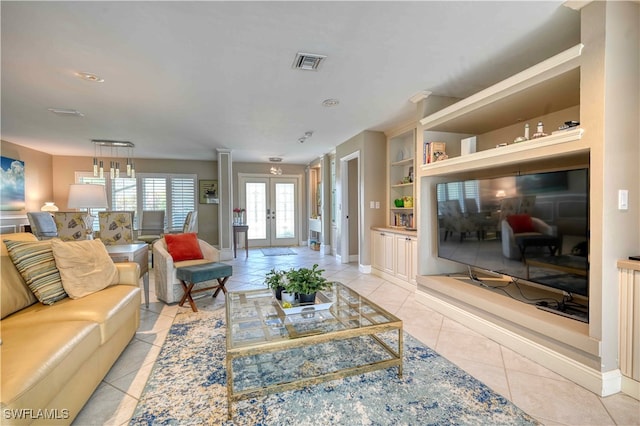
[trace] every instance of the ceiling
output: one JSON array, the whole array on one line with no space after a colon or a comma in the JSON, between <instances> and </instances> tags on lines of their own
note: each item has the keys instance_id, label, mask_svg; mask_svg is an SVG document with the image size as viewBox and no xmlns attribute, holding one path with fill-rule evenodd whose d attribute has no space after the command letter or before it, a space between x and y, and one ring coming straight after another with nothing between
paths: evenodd
<instances>
[{"instance_id":1,"label":"ceiling","mask_svg":"<svg viewBox=\"0 0 640 426\"><path fill-rule=\"evenodd\" d=\"M466 97L580 42L580 13L563 6L561 1L457 2L346 1L260 2L1 2L1 139L54 155L93 156L92 138L133 141L137 158L216 160L218 148L232 149L234 161L267 162L269 157L282 157L282 163L307 164L363 130L387 131L416 118L416 106L408 99L424 89L443 96ZM297 52L327 55L317 71L298 71L291 67ZM81 111L84 116L60 116L49 111L49 107ZM77 72L92 72L105 80L101 84L78 78ZM338 106L324 107L321 101L332 98L340 100ZM302 143L298 141L308 131L314 134Z\"/></svg>"}]
</instances>

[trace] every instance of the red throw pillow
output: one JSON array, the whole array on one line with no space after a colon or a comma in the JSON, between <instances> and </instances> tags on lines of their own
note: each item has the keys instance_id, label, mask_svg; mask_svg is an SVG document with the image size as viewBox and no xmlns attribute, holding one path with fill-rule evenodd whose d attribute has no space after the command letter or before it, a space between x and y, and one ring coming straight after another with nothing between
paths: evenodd
<instances>
[{"instance_id":1,"label":"red throw pillow","mask_svg":"<svg viewBox=\"0 0 640 426\"><path fill-rule=\"evenodd\" d=\"M515 214L513 215L509 215L506 219L512 229L514 234L532 232L536 232L534 227L533 222L530 215L524 214Z\"/></svg>"},{"instance_id":2,"label":"red throw pillow","mask_svg":"<svg viewBox=\"0 0 640 426\"><path fill-rule=\"evenodd\" d=\"M200 247L196 233L185 233L181 234L165 234L165 239L168 251L175 262L189 260L203 259L203 255Z\"/></svg>"}]
</instances>

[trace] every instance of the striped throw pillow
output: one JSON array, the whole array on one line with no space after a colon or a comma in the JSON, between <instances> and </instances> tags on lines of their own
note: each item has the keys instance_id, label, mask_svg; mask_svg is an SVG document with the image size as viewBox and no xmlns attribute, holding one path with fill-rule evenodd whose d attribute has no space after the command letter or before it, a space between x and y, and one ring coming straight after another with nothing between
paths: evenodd
<instances>
[{"instance_id":1,"label":"striped throw pillow","mask_svg":"<svg viewBox=\"0 0 640 426\"><path fill-rule=\"evenodd\" d=\"M44 241L18 241L4 240L11 259L15 266L22 276L29 288L40 302L47 305L50 305L68 296L63 287L60 274L57 268L53 254L50 240Z\"/></svg>"}]
</instances>

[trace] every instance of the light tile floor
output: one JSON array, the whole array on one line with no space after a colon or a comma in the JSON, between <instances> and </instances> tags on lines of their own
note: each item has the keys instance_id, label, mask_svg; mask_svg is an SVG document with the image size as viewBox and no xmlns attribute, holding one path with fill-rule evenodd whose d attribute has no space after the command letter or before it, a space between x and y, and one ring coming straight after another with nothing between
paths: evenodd
<instances>
[{"instance_id":1,"label":"light tile floor","mask_svg":"<svg viewBox=\"0 0 640 426\"><path fill-rule=\"evenodd\" d=\"M545 368L417 302L410 291L372 275L360 273L356 264L338 264L334 256L326 256L305 247L295 247L296 255L274 256L265 257L259 249L250 250L248 259L243 253L235 260L225 262L233 265L234 273L226 285L231 290L249 289L263 286L264 275L272 268L286 269L296 266L310 266L316 263L325 269L325 277L348 285L402 319L406 331L510 400L545 425L640 425L640 402L624 394L618 394L604 398L598 396ZM141 307L141 324L137 333L74 422L75 425L125 425L131 417L176 313L182 309L175 305L167 305L155 299L153 274L150 270L151 302L149 308Z\"/></svg>"}]
</instances>

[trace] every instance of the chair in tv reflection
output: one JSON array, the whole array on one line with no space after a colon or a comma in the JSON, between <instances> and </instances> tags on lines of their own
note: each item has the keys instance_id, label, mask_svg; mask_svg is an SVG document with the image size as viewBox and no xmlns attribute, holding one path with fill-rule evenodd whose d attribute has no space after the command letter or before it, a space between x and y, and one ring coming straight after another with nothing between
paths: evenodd
<instances>
[{"instance_id":1,"label":"chair in tv reflection","mask_svg":"<svg viewBox=\"0 0 640 426\"><path fill-rule=\"evenodd\" d=\"M441 219L441 227L445 229L444 236L444 241L446 241L449 235L453 235L453 233L460 233L460 242L462 242L469 233L475 232L477 237L480 238L480 229L476 221L470 216L463 214L460 203L457 199L438 202Z\"/></svg>"}]
</instances>

